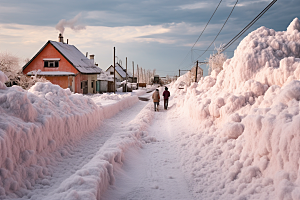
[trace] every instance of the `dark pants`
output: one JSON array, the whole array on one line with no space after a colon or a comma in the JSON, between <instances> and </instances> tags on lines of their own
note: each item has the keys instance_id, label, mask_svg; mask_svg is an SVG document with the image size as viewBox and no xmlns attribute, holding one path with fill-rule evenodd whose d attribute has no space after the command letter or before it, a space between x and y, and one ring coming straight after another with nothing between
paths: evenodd
<instances>
[{"instance_id":1,"label":"dark pants","mask_svg":"<svg viewBox=\"0 0 300 200\"><path fill-rule=\"evenodd\" d=\"M167 109L168 105L168 99L164 99L164 109Z\"/></svg>"},{"instance_id":2,"label":"dark pants","mask_svg":"<svg viewBox=\"0 0 300 200\"><path fill-rule=\"evenodd\" d=\"M156 112L156 107L158 107L159 103L160 102L154 102L154 109Z\"/></svg>"}]
</instances>

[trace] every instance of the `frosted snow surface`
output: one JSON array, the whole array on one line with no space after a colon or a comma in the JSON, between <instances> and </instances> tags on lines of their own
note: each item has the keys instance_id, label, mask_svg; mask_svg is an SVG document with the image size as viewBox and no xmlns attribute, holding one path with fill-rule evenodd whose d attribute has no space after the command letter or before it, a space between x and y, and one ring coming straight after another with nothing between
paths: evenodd
<instances>
[{"instance_id":1,"label":"frosted snow surface","mask_svg":"<svg viewBox=\"0 0 300 200\"><path fill-rule=\"evenodd\" d=\"M47 197L38 195L36 197L29 191L38 183L45 186L50 184L48 180L52 173L49 167L52 163L55 163L70 152L77 142L81 140L86 134L93 131L98 128L104 119L111 117L123 109L132 105L138 101L138 96L124 96L117 99L113 96L107 96L105 100L114 99L114 104L105 106L101 104L101 100L97 100L97 106L92 99L87 96L79 94L72 94L69 89L62 89L58 85L54 85L49 82L45 83L38 82L27 91L17 86L0 88L0 195L0 199L5 197L9 198L19 197L44 199ZM88 191L83 192L82 197L95 194L99 188L103 187L113 181L113 176L106 173L112 166L109 161L114 159L115 156L121 156L122 151L113 149L112 145L117 147L119 140L114 140L106 145L111 145L106 151L105 147L101 152L101 156L104 151L106 155L96 158L96 167L93 161L81 170L80 180L90 179L91 177L86 175L86 171L100 172L94 178L100 185L95 185ZM66 195L70 196L74 189L70 184L76 185L79 176L75 175L65 181L56 193L56 199L66 199ZM7 79L1 71L0 76L1 84ZM88 186L81 183L83 191ZM126 141L122 140L123 148L125 148ZM131 145L137 143L134 139Z\"/></svg>"},{"instance_id":2,"label":"frosted snow surface","mask_svg":"<svg viewBox=\"0 0 300 200\"><path fill-rule=\"evenodd\" d=\"M221 72L213 71L211 75L203 78L198 83L194 83L179 90L181 84L190 82L190 73L180 77L170 88L176 102L176 106L179 112L190 119L190 126L196 126L198 131L193 133L185 129L178 138L183 166L192 180L192 185L195 196L200 199L300 199L300 117L299 113L300 87L300 22L296 17L285 31L279 32L263 27L252 32L242 40L234 53L234 57L226 61ZM195 157L190 159L191 154Z\"/></svg>"}]
</instances>

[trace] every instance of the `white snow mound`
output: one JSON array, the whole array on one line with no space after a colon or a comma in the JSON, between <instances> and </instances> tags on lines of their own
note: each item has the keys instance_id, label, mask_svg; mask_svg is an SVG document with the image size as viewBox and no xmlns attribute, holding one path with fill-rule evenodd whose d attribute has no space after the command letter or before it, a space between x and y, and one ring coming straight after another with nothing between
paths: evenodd
<instances>
[{"instance_id":1,"label":"white snow mound","mask_svg":"<svg viewBox=\"0 0 300 200\"><path fill-rule=\"evenodd\" d=\"M277 32L265 27L261 27L247 35L238 46L234 53L234 57L226 61L221 72L213 72L211 76L202 78L198 83L182 86L183 82L188 83L191 74L187 73L170 86L171 93L175 95L173 99L176 103L176 107L199 127L198 137L192 135L181 140L182 144L182 156L183 164L187 171L193 172L193 192L200 199L300 199L300 131L300 117L299 113L300 103L300 19L295 18L286 31ZM196 155L202 159L190 159L190 155Z\"/></svg>"}]
</instances>

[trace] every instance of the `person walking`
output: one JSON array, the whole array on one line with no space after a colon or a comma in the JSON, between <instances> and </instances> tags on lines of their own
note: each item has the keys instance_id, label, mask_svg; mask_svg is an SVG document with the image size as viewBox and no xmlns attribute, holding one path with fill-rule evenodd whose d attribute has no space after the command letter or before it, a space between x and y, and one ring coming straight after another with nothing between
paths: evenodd
<instances>
[{"instance_id":1,"label":"person walking","mask_svg":"<svg viewBox=\"0 0 300 200\"><path fill-rule=\"evenodd\" d=\"M159 91L160 90L156 89L153 94L152 97L154 104L154 110L156 111L157 110L158 112L158 107L160 99Z\"/></svg>"},{"instance_id":2,"label":"person walking","mask_svg":"<svg viewBox=\"0 0 300 200\"><path fill-rule=\"evenodd\" d=\"M165 91L163 92L164 100L164 109L167 110L168 106L168 100L170 96L170 92L169 92L167 87L165 87Z\"/></svg>"}]
</instances>

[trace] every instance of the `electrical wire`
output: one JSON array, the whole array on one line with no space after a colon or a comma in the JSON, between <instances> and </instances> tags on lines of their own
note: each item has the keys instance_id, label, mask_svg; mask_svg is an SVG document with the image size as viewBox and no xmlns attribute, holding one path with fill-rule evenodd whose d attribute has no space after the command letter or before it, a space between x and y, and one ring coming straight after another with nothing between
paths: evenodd
<instances>
[{"instance_id":1,"label":"electrical wire","mask_svg":"<svg viewBox=\"0 0 300 200\"><path fill-rule=\"evenodd\" d=\"M218 5L212 15L204 28L198 38L194 44L191 49L193 49L193 48L196 44L202 35L209 23L217 10L222 1L223 0L220 0L219 4Z\"/></svg>"},{"instance_id":2,"label":"electrical wire","mask_svg":"<svg viewBox=\"0 0 300 200\"><path fill-rule=\"evenodd\" d=\"M218 53L222 53L224 51L230 46L240 37L256 22L259 18L261 18L262 15L274 5L277 0L273 0L267 7L252 20L245 28L241 31L231 40L225 45L223 46L221 51Z\"/></svg>"},{"instance_id":3,"label":"electrical wire","mask_svg":"<svg viewBox=\"0 0 300 200\"><path fill-rule=\"evenodd\" d=\"M237 0L230 13L223 25L216 37L214 39L209 46L197 59L198 59L204 55L215 41L219 35L226 24L232 13L238 2L238 0Z\"/></svg>"},{"instance_id":4,"label":"electrical wire","mask_svg":"<svg viewBox=\"0 0 300 200\"><path fill-rule=\"evenodd\" d=\"M202 35L209 23L217 10L222 1L223 0L220 0L220 1L213 13L206 25L199 36L189 52L188 52L181 63L178 67L180 67L190 53L192 54L192 50ZM192 58L193 56L191 55L191 59L194 59Z\"/></svg>"}]
</instances>

